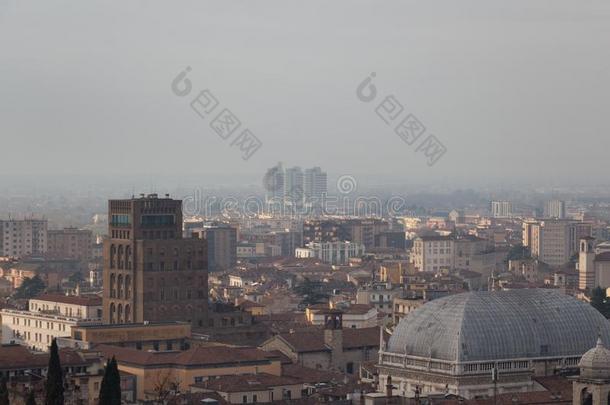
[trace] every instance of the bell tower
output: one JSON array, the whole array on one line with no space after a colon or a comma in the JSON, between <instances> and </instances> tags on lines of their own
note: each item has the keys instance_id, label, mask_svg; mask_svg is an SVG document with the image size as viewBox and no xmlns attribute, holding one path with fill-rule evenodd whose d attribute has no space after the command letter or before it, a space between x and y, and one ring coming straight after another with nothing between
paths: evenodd
<instances>
[{"instance_id":1,"label":"bell tower","mask_svg":"<svg viewBox=\"0 0 610 405\"><path fill-rule=\"evenodd\" d=\"M343 346L342 311L334 309L330 309L324 313L324 343L331 351L331 368L345 373L345 361L343 353Z\"/></svg>"},{"instance_id":2,"label":"bell tower","mask_svg":"<svg viewBox=\"0 0 610 405\"><path fill-rule=\"evenodd\" d=\"M579 261L578 265L579 279L579 289L583 290L596 288L595 258L594 243L595 239L591 237L582 237L579 242Z\"/></svg>"}]
</instances>

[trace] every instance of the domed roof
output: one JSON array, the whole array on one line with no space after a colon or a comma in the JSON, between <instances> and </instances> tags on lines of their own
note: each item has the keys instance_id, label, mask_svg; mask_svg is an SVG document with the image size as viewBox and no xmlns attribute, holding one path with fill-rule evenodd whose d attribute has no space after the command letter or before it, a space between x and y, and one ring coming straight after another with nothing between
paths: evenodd
<instances>
[{"instance_id":1,"label":"domed roof","mask_svg":"<svg viewBox=\"0 0 610 405\"><path fill-rule=\"evenodd\" d=\"M471 292L453 295L431 301L410 313L402 319L389 340L386 351L421 357L457 362L561 356L580 356L595 344L595 340L598 335L606 344L610 342L610 323L593 307L572 297L553 290L541 289L519 289L506 291L482 292Z\"/></svg>"},{"instance_id":2,"label":"domed roof","mask_svg":"<svg viewBox=\"0 0 610 405\"><path fill-rule=\"evenodd\" d=\"M601 338L598 338L596 346L585 353L582 357L579 363L581 377L596 379L610 379L610 351L603 344Z\"/></svg>"}]
</instances>

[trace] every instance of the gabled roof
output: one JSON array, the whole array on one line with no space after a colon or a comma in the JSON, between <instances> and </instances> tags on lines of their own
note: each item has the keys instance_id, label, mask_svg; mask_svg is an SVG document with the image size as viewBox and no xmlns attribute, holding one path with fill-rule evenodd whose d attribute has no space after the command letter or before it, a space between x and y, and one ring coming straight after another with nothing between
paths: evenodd
<instances>
[{"instance_id":1,"label":"gabled roof","mask_svg":"<svg viewBox=\"0 0 610 405\"><path fill-rule=\"evenodd\" d=\"M298 353L315 352L323 352L332 350L324 343L324 329L310 329L312 330L298 331L291 333L282 333L271 339L277 338L283 340L287 345L291 347L293 351ZM343 346L344 350L366 347L379 347L379 327L370 327L372 328L348 329L343 329Z\"/></svg>"}]
</instances>

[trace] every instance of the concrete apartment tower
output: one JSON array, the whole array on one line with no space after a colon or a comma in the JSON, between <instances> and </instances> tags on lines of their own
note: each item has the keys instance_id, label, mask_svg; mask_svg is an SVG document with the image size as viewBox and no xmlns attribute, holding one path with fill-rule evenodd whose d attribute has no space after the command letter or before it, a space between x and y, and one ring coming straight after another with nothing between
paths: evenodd
<instances>
[{"instance_id":1,"label":"concrete apartment tower","mask_svg":"<svg viewBox=\"0 0 610 405\"><path fill-rule=\"evenodd\" d=\"M110 200L108 209L109 237L104 240L103 255L103 319L105 323L114 324L168 321L188 321L194 326L207 326L208 304L207 244L205 240L199 238L183 239L182 234L182 201L150 194L139 198L119 200Z\"/></svg>"}]
</instances>

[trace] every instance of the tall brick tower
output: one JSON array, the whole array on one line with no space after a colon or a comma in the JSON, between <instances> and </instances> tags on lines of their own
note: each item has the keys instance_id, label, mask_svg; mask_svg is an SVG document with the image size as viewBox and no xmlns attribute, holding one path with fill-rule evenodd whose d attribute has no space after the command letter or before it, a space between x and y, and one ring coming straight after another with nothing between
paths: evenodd
<instances>
[{"instance_id":1,"label":"tall brick tower","mask_svg":"<svg viewBox=\"0 0 610 405\"><path fill-rule=\"evenodd\" d=\"M140 323L146 321L188 321L194 326L206 326L208 305L207 245L205 240L197 238L188 239L182 238L182 201L150 194L139 198L109 201L108 219L109 225L109 237L104 241L103 296L103 318L105 323Z\"/></svg>"}]
</instances>

